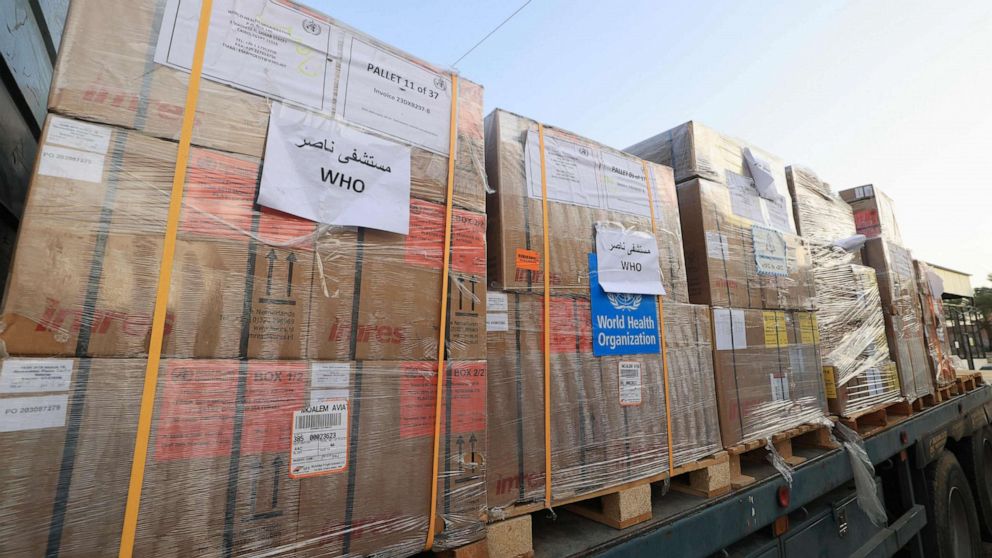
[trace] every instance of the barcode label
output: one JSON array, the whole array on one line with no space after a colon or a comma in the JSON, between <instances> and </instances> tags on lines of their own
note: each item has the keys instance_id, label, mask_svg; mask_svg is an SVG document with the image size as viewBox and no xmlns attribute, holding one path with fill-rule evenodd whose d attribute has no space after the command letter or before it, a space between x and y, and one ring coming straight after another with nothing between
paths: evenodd
<instances>
[{"instance_id":1,"label":"barcode label","mask_svg":"<svg viewBox=\"0 0 992 558\"><path fill-rule=\"evenodd\" d=\"M342 471L347 468L349 404L346 398L319 402L293 414L292 446L290 460L290 476L294 479Z\"/></svg>"},{"instance_id":2,"label":"barcode label","mask_svg":"<svg viewBox=\"0 0 992 558\"><path fill-rule=\"evenodd\" d=\"M634 361L621 361L618 365L619 389L619 398L621 406L632 406L641 405L642 398L641 363Z\"/></svg>"}]
</instances>

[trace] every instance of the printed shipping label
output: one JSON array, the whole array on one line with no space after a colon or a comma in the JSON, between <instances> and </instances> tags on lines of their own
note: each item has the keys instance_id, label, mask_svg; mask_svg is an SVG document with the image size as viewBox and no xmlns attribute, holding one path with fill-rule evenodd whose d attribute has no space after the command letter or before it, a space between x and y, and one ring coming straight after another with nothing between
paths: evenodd
<instances>
[{"instance_id":1,"label":"printed shipping label","mask_svg":"<svg viewBox=\"0 0 992 558\"><path fill-rule=\"evenodd\" d=\"M53 115L49 123L45 140L45 144L52 144L91 152L104 155L108 150L111 137L111 130L106 127L77 121Z\"/></svg>"},{"instance_id":2,"label":"printed shipping label","mask_svg":"<svg viewBox=\"0 0 992 558\"><path fill-rule=\"evenodd\" d=\"M653 235L645 232L622 229L600 223L596 227L596 257L598 264L597 273L598 285L607 293L625 293L651 295L665 295L660 267L657 241Z\"/></svg>"},{"instance_id":3,"label":"printed shipping label","mask_svg":"<svg viewBox=\"0 0 992 558\"><path fill-rule=\"evenodd\" d=\"M788 253L785 239L781 232L755 225L752 228L752 237L757 273L765 275L788 276Z\"/></svg>"},{"instance_id":4,"label":"printed shipping label","mask_svg":"<svg viewBox=\"0 0 992 558\"><path fill-rule=\"evenodd\" d=\"M837 390L835 376L834 367L825 366L822 368L823 374L825 391L827 399L837 399Z\"/></svg>"},{"instance_id":5,"label":"printed shipping label","mask_svg":"<svg viewBox=\"0 0 992 558\"><path fill-rule=\"evenodd\" d=\"M504 332L508 331L508 317L507 313L499 312L500 313L491 312L487 312L486 319L487 332Z\"/></svg>"},{"instance_id":6,"label":"printed shipping label","mask_svg":"<svg viewBox=\"0 0 992 558\"><path fill-rule=\"evenodd\" d=\"M643 166L635 159L604 150L589 144L575 142L552 130L546 129L544 141L545 149L545 170L548 201L614 211L647 217L651 214ZM529 130L525 142L525 171L528 187L528 196L533 199L542 199L541 159L539 133L534 130Z\"/></svg>"},{"instance_id":7,"label":"printed shipping label","mask_svg":"<svg viewBox=\"0 0 992 558\"><path fill-rule=\"evenodd\" d=\"M592 332L592 347L594 356L641 354L658 353L660 349L657 315L657 301L655 296L639 294L608 293L599 285L596 254L589 254Z\"/></svg>"},{"instance_id":8,"label":"printed shipping label","mask_svg":"<svg viewBox=\"0 0 992 558\"><path fill-rule=\"evenodd\" d=\"M777 377L773 374L769 374L772 394L772 401L784 401L789 399L789 388L788 379L785 377Z\"/></svg>"},{"instance_id":9,"label":"printed shipping label","mask_svg":"<svg viewBox=\"0 0 992 558\"><path fill-rule=\"evenodd\" d=\"M314 405L293 413L292 422L292 442L290 454L290 477L300 478L330 473L344 470L347 466L348 446L349 408L348 401L342 399Z\"/></svg>"},{"instance_id":10,"label":"printed shipping label","mask_svg":"<svg viewBox=\"0 0 992 558\"><path fill-rule=\"evenodd\" d=\"M641 363L634 361L622 361L618 363L619 389L619 397L621 406L635 406L642 404L642 386Z\"/></svg>"},{"instance_id":11,"label":"printed shipping label","mask_svg":"<svg viewBox=\"0 0 992 558\"><path fill-rule=\"evenodd\" d=\"M493 291L487 291L487 311L494 312L508 312L508 295L505 293Z\"/></svg>"},{"instance_id":12,"label":"printed shipping label","mask_svg":"<svg viewBox=\"0 0 992 558\"><path fill-rule=\"evenodd\" d=\"M45 145L42 150L38 168L38 174L48 176L98 183L102 182L105 159L104 155L52 145Z\"/></svg>"},{"instance_id":13,"label":"printed shipping label","mask_svg":"<svg viewBox=\"0 0 992 558\"><path fill-rule=\"evenodd\" d=\"M0 393L60 392L69 390L73 371L73 359L4 359L0 373Z\"/></svg>"},{"instance_id":14,"label":"printed shipping label","mask_svg":"<svg viewBox=\"0 0 992 558\"><path fill-rule=\"evenodd\" d=\"M350 128L340 123L275 102L272 108L258 200L259 204L321 223L336 225L368 227L406 235L409 229L411 151L409 147Z\"/></svg>"},{"instance_id":15,"label":"printed shipping label","mask_svg":"<svg viewBox=\"0 0 992 558\"><path fill-rule=\"evenodd\" d=\"M716 350L747 349L745 319L745 315L743 310L735 309L713 308L713 314Z\"/></svg>"},{"instance_id":16,"label":"printed shipping label","mask_svg":"<svg viewBox=\"0 0 992 558\"><path fill-rule=\"evenodd\" d=\"M203 77L260 95L293 102L317 111L329 110L334 90L335 64L329 53L340 37L340 29L305 12L272 0L214 0L204 60ZM154 58L155 62L186 71L191 68L201 5L201 0L170 0L166 6Z\"/></svg>"},{"instance_id":17,"label":"printed shipping label","mask_svg":"<svg viewBox=\"0 0 992 558\"><path fill-rule=\"evenodd\" d=\"M310 363L310 371L311 377L310 388L338 388L342 387L347 388L350 384L350 378L353 366L349 363L335 362L317 362L315 361Z\"/></svg>"},{"instance_id":18,"label":"printed shipping label","mask_svg":"<svg viewBox=\"0 0 992 558\"><path fill-rule=\"evenodd\" d=\"M311 406L327 403L335 399L348 399L350 394L350 390L346 388L338 388L336 389L321 389L311 390L309 401Z\"/></svg>"},{"instance_id":19,"label":"printed shipping label","mask_svg":"<svg viewBox=\"0 0 992 558\"><path fill-rule=\"evenodd\" d=\"M61 427L65 426L68 403L68 394L26 397L0 398L0 432L6 432Z\"/></svg>"},{"instance_id":20,"label":"printed shipping label","mask_svg":"<svg viewBox=\"0 0 992 558\"><path fill-rule=\"evenodd\" d=\"M451 80L449 76L434 72L369 44L357 37L351 36L345 39L348 61L342 72L343 78L338 97L338 113L348 121L397 137L428 150L444 155L449 153L449 132L451 105Z\"/></svg>"},{"instance_id":21,"label":"printed shipping label","mask_svg":"<svg viewBox=\"0 0 992 558\"><path fill-rule=\"evenodd\" d=\"M705 231L705 238L708 258L726 261L729 257L729 247L727 237L721 233L716 231Z\"/></svg>"}]
</instances>

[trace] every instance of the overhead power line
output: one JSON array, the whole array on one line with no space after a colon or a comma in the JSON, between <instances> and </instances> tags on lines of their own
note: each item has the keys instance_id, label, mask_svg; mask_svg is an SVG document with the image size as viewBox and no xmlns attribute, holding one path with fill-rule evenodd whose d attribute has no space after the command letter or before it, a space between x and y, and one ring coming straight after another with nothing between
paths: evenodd
<instances>
[{"instance_id":1,"label":"overhead power line","mask_svg":"<svg viewBox=\"0 0 992 558\"><path fill-rule=\"evenodd\" d=\"M451 66L454 67L463 59L484 42L504 25L520 12L525 7L533 0L526 0L524 3L481 39L473 46L454 62Z\"/></svg>"}]
</instances>

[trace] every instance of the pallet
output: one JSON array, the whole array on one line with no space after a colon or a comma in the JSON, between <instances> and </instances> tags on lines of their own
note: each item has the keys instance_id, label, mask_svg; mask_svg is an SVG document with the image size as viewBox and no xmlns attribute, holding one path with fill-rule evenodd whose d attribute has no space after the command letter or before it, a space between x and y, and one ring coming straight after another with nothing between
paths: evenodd
<instances>
[{"instance_id":1,"label":"pallet","mask_svg":"<svg viewBox=\"0 0 992 558\"><path fill-rule=\"evenodd\" d=\"M839 419L840 423L857 432L860 436L865 437L872 435L886 428L891 424L901 421L931 405L927 395L911 402L904 399L892 402L886 402L860 411L849 416L844 416Z\"/></svg>"},{"instance_id":2,"label":"pallet","mask_svg":"<svg viewBox=\"0 0 992 558\"><path fill-rule=\"evenodd\" d=\"M837 447L831 439L827 428L818 424L805 424L770 436L775 449L787 464L795 466L805 462L805 458L794 454L794 445L816 447L831 449ZM745 474L745 463L757 461L766 462L767 451L765 438L737 444L726 449L730 459L730 485L735 490L757 482L755 478Z\"/></svg>"},{"instance_id":3,"label":"pallet","mask_svg":"<svg viewBox=\"0 0 992 558\"><path fill-rule=\"evenodd\" d=\"M958 388L959 394L963 394L972 391L985 384L983 377L980 372L958 372L956 376L955 383L954 385Z\"/></svg>"}]
</instances>

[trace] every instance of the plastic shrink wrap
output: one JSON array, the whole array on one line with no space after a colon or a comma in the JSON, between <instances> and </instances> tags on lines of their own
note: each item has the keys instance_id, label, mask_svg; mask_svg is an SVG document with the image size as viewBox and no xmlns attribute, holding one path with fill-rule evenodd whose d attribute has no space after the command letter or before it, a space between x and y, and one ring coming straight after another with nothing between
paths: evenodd
<instances>
[{"instance_id":1,"label":"plastic shrink wrap","mask_svg":"<svg viewBox=\"0 0 992 558\"><path fill-rule=\"evenodd\" d=\"M692 121L627 148L627 152L675 168L690 302L713 306L714 364L722 440L726 446L765 437L824 416L826 405L813 309L815 294L812 264L807 243L796 234L784 165L778 158L758 148Z\"/></svg>"},{"instance_id":2,"label":"plastic shrink wrap","mask_svg":"<svg viewBox=\"0 0 992 558\"><path fill-rule=\"evenodd\" d=\"M894 200L870 184L840 191L838 195L852 207L857 233L862 234L869 238L881 237L896 244L902 245L903 241L895 214Z\"/></svg>"},{"instance_id":3,"label":"plastic shrink wrap","mask_svg":"<svg viewBox=\"0 0 992 558\"><path fill-rule=\"evenodd\" d=\"M846 240L857 234L851 207L811 170L791 165L786 171L795 211L795 218L799 232L809 243L815 282L815 315L821 342L820 347L826 393L831 413L843 416L855 416L872 407L900 400L902 396L895 363L890 360L880 296L874 269L859 264L861 256L858 239L849 245Z\"/></svg>"},{"instance_id":4,"label":"plastic shrink wrap","mask_svg":"<svg viewBox=\"0 0 992 558\"><path fill-rule=\"evenodd\" d=\"M634 480L664 474L672 466L711 454L721 448L714 398L708 309L687 302L678 211L671 169L643 161L556 128L543 127L547 198L547 222L542 211L541 138L538 122L498 109L486 118L487 167L491 192L487 197L490 286L488 309L489 416L488 503L492 518L504 517L529 504L554 503ZM590 256L596 254L597 225L608 225L636 234L652 233L666 295L622 295L611 298L600 288ZM632 353L596 356L604 346L596 317L634 319L638 336ZM545 393L544 271L548 273L549 391ZM664 326L667 360L660 357L659 315ZM548 461L551 467L551 502L546 502ZM612 340L623 337L604 329ZM665 393L666 360L669 394ZM551 422L545 424L545 402ZM545 234L549 250L545 259Z\"/></svg>"},{"instance_id":5,"label":"plastic shrink wrap","mask_svg":"<svg viewBox=\"0 0 992 558\"><path fill-rule=\"evenodd\" d=\"M943 280L932 270L928 264L919 260L914 260L914 270L917 282L921 310L930 371L936 386L943 387L954 383L956 379L955 367L951 357L953 355L947 330L942 298L943 290Z\"/></svg>"},{"instance_id":6,"label":"plastic shrink wrap","mask_svg":"<svg viewBox=\"0 0 992 558\"><path fill-rule=\"evenodd\" d=\"M4 457L0 511L0 555L101 555L115 552L121 540L126 497L141 497L132 551L139 556L309 555L414 555L428 542L435 432L438 348L442 295L449 300L438 456L435 547L453 547L478 539L484 534L486 437L485 242L482 87L458 79L456 134L448 293L442 293L452 76L319 14L287 2L215 0L178 226L160 364L154 399L142 400L153 313L187 85L182 56L165 64L154 61L156 49L189 54L198 23L199 1L119 0L77 0L72 4L56 72L49 118L42 137L3 312L1 337L7 356L0 371L0 408L19 412L0 413L0 452ZM410 213L408 235L354 226L327 226L259 206L258 195L270 108L281 104L330 116L337 125L410 149L410 198L398 205ZM152 409L143 484L129 488L139 407ZM361 110L388 101L401 116L431 110L431 117L392 128ZM318 79L327 87L318 101L301 96L301 79ZM404 89L400 76L416 82Z\"/></svg>"}]
</instances>

